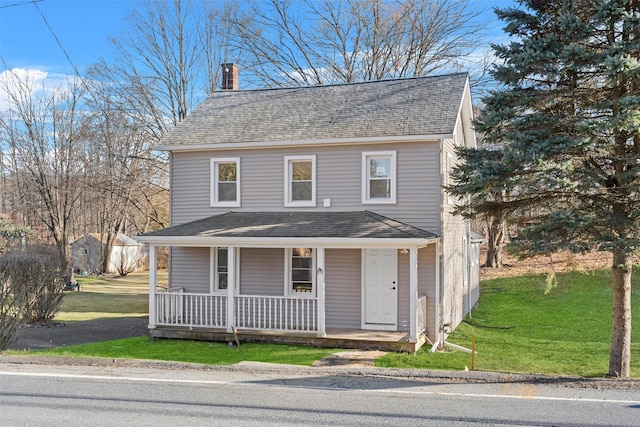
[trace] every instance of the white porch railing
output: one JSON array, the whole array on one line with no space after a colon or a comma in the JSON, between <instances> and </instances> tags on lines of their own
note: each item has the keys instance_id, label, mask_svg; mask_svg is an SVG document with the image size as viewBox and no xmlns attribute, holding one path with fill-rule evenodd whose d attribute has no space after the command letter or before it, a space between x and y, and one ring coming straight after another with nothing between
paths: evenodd
<instances>
[{"instance_id":1,"label":"white porch railing","mask_svg":"<svg viewBox=\"0 0 640 427\"><path fill-rule=\"evenodd\" d=\"M237 329L318 332L318 319L317 300L313 298L304 298L261 296L234 296L234 325ZM182 287L156 292L156 315L155 324L162 326L177 326L223 328L227 328L227 296L191 293L185 293Z\"/></svg>"},{"instance_id":2,"label":"white porch railing","mask_svg":"<svg viewBox=\"0 0 640 427\"><path fill-rule=\"evenodd\" d=\"M156 291L156 315L155 324L175 324L181 320L183 315L183 300L184 288L172 288L174 289Z\"/></svg>"},{"instance_id":3,"label":"white porch railing","mask_svg":"<svg viewBox=\"0 0 640 427\"><path fill-rule=\"evenodd\" d=\"M156 304L157 308L156 313L157 317L156 324L159 325L171 326L226 327L226 314L227 306L226 296L204 294L184 293L183 288L175 288L165 291L160 291L156 293Z\"/></svg>"},{"instance_id":4,"label":"white porch railing","mask_svg":"<svg viewBox=\"0 0 640 427\"><path fill-rule=\"evenodd\" d=\"M422 295L417 301L417 311L416 309L417 317L417 330L418 334L426 332L427 323L427 316L426 318L427 310L427 297Z\"/></svg>"},{"instance_id":5,"label":"white porch railing","mask_svg":"<svg viewBox=\"0 0 640 427\"><path fill-rule=\"evenodd\" d=\"M266 296L235 296L235 326L239 329L297 331L314 332L318 331L317 310L317 300L313 298L301 298Z\"/></svg>"}]
</instances>

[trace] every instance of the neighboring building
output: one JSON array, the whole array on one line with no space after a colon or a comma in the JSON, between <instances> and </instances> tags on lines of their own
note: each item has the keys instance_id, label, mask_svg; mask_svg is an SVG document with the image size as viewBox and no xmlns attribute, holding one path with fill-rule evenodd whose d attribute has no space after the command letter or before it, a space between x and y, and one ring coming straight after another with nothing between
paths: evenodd
<instances>
[{"instance_id":1,"label":"neighboring building","mask_svg":"<svg viewBox=\"0 0 640 427\"><path fill-rule=\"evenodd\" d=\"M451 214L455 201L443 191L456 158L454 148L460 145L476 147L469 83L466 73L440 76L325 86L240 91L234 86L211 95L164 139L158 149L170 152L171 182L170 190L171 227L135 238L150 245L150 336L233 341L233 331L243 340L263 340L333 346L414 351L427 340L440 344L478 301L478 241L466 221ZM157 290L155 255L157 246L170 246L169 289ZM237 67L226 64L224 81L237 82Z\"/></svg>"},{"instance_id":2,"label":"neighboring building","mask_svg":"<svg viewBox=\"0 0 640 427\"><path fill-rule=\"evenodd\" d=\"M91 233L81 237L71 244L73 270L79 273L96 273L100 271L101 256L105 249L104 236L98 233ZM106 273L134 272L138 270L138 263L141 257L141 244L120 232L115 240L108 267Z\"/></svg>"}]
</instances>

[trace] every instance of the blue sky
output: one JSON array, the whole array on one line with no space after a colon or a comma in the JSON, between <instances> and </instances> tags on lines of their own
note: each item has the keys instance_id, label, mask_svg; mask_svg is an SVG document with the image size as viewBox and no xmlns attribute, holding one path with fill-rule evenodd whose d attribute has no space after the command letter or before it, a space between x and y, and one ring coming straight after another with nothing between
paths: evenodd
<instances>
[{"instance_id":1,"label":"blue sky","mask_svg":"<svg viewBox=\"0 0 640 427\"><path fill-rule=\"evenodd\" d=\"M135 6L136 0L41 0L35 4L30 0L0 0L0 73L7 68L14 69L34 70L52 78L56 76L71 75L75 72L57 41L56 37L72 61L81 73L102 56L109 60L111 56L109 37L114 36L128 27L126 19L131 8ZM489 9L494 6L503 7L512 4L514 0L475 0L478 6ZM486 18L493 21L495 37L501 37L501 23L497 22L494 14L489 10L486 14Z\"/></svg>"},{"instance_id":2,"label":"blue sky","mask_svg":"<svg viewBox=\"0 0 640 427\"><path fill-rule=\"evenodd\" d=\"M43 0L34 5L28 0L0 0L0 56L7 64L2 64L0 69L11 68L33 68L56 73L73 74L73 70L42 16L44 16L72 60L81 72L96 61L101 56L109 57L110 50L108 38L116 34L126 27L126 16L134 2L130 0Z\"/></svg>"}]
</instances>

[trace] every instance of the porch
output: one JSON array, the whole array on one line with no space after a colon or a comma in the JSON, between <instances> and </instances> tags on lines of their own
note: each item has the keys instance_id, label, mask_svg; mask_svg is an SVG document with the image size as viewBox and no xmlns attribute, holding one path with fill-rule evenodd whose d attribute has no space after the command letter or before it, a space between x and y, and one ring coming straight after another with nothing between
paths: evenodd
<instances>
[{"instance_id":1,"label":"porch","mask_svg":"<svg viewBox=\"0 0 640 427\"><path fill-rule=\"evenodd\" d=\"M415 308L416 318L416 337L411 339L411 328L406 325L406 331L390 331L354 329L325 328L317 298L307 298L241 295L227 296L184 292L183 287L153 292L154 302L150 311L150 335L152 339L161 338L186 339L227 342L269 342L343 348L375 349L386 351L414 352L426 342L426 295L417 299Z\"/></svg>"},{"instance_id":2,"label":"porch","mask_svg":"<svg viewBox=\"0 0 640 427\"><path fill-rule=\"evenodd\" d=\"M251 342L265 342L282 344L303 345L319 347L330 347L350 349L377 350L392 352L403 352L412 353L416 351L426 342L425 334L420 334L417 342L409 342L409 332L403 332L342 329L328 328L325 337L320 338L314 333L301 332L295 333L280 331L237 330L237 338L240 343ZM188 329L183 327L167 326L160 326L149 331L152 340L165 338L170 339L182 339L236 343L236 335L221 328L198 328Z\"/></svg>"},{"instance_id":3,"label":"porch","mask_svg":"<svg viewBox=\"0 0 640 427\"><path fill-rule=\"evenodd\" d=\"M346 212L230 212L142 235L139 240L149 244L150 291L149 296L149 328L152 339L166 337L226 341L233 341L238 333L244 341L296 342L311 345L414 351L424 343L428 323L434 331L435 312L427 313L426 293L437 299L435 284L439 283L436 255L440 239L433 233L368 211ZM156 246L167 246L172 249L170 286L167 290L158 290L156 276ZM422 269L423 280L419 281L418 255L421 250L427 269Z\"/></svg>"}]
</instances>

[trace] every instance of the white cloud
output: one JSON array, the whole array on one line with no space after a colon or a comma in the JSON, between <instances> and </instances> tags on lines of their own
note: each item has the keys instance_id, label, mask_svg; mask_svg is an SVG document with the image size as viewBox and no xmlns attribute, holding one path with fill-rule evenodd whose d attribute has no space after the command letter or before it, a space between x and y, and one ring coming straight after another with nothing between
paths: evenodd
<instances>
[{"instance_id":1,"label":"white cloud","mask_svg":"<svg viewBox=\"0 0 640 427\"><path fill-rule=\"evenodd\" d=\"M0 112L5 111L9 108L9 93L23 86L33 93L44 92L49 92L62 87L66 86L70 76L58 73L52 73L38 69L13 68L12 70L6 69L0 73Z\"/></svg>"}]
</instances>

